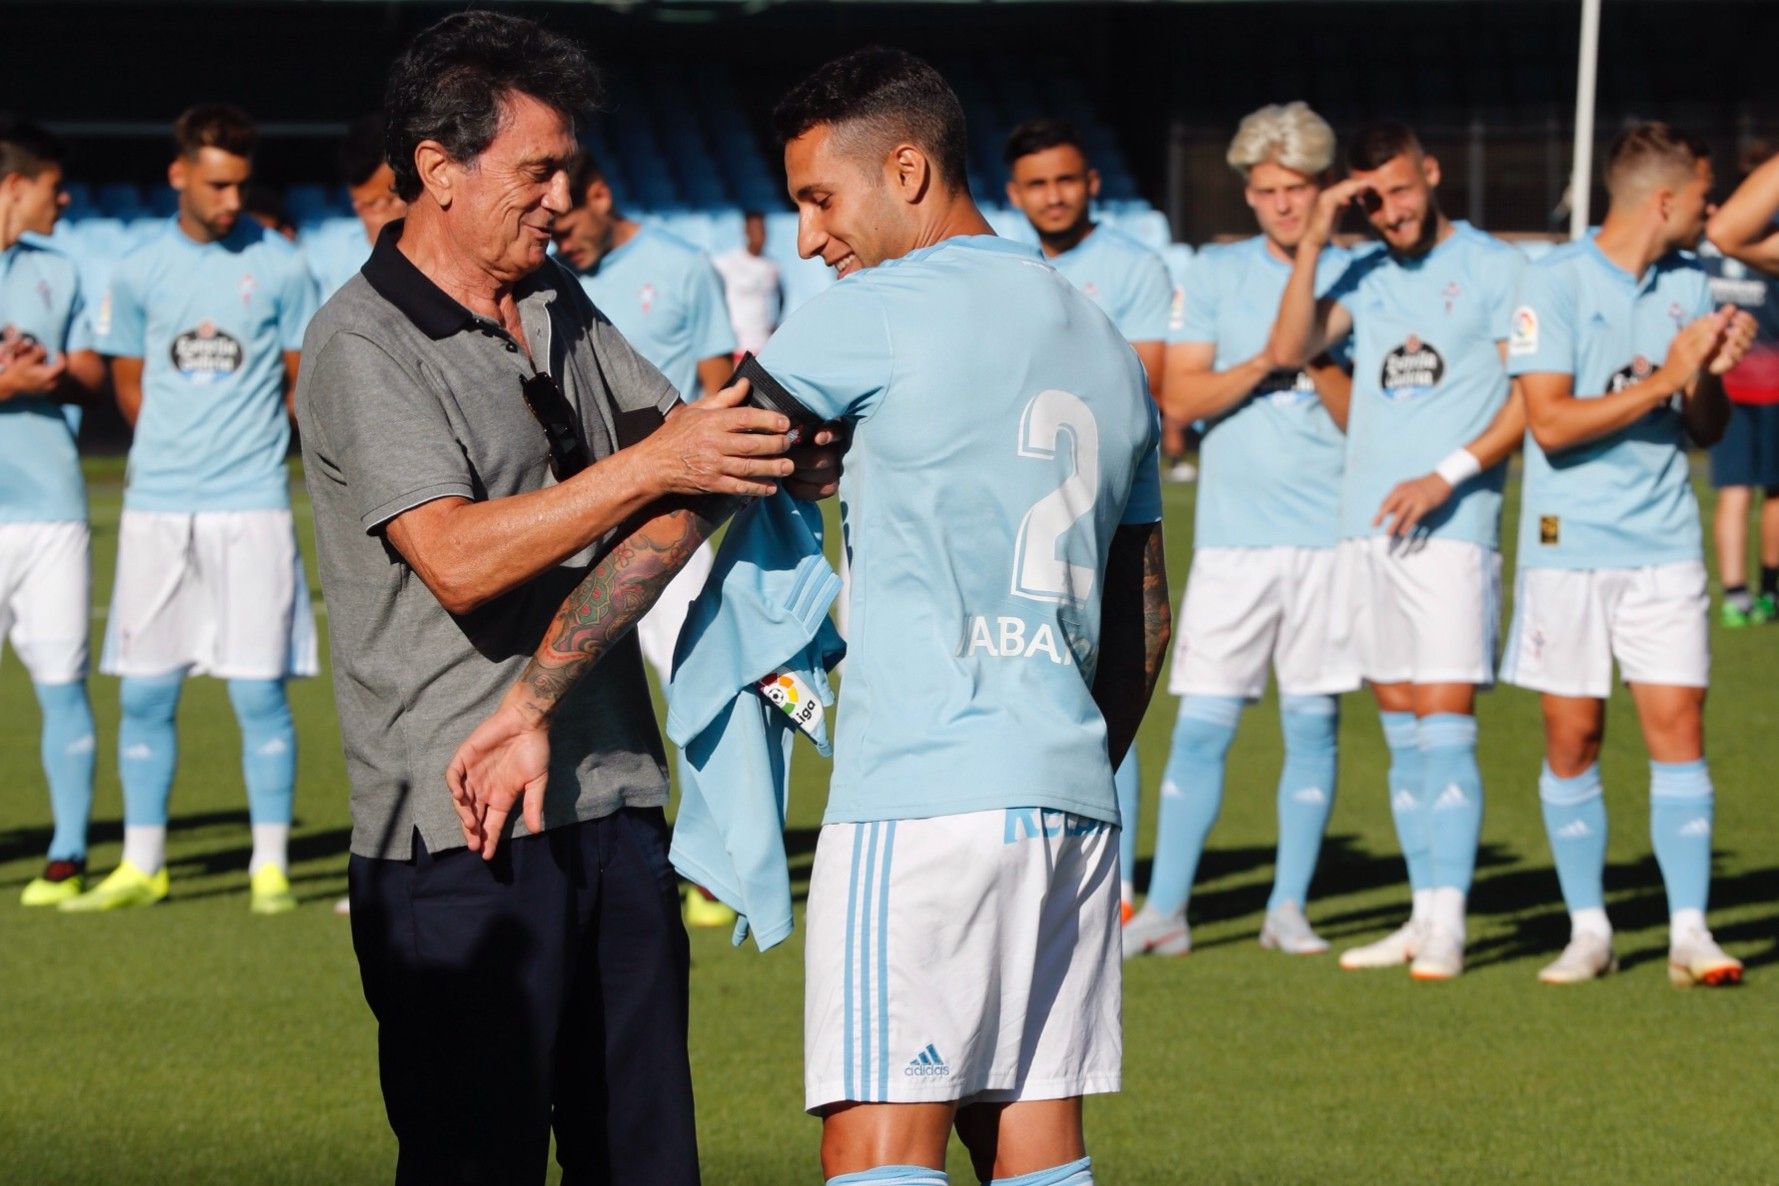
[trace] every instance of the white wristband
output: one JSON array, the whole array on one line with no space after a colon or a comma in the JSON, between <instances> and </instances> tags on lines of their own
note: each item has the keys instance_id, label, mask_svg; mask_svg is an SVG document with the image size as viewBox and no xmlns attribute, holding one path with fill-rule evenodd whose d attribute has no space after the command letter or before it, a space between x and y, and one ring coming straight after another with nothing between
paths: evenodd
<instances>
[{"instance_id":1,"label":"white wristband","mask_svg":"<svg viewBox=\"0 0 1779 1186\"><path fill-rule=\"evenodd\" d=\"M1465 481L1480 474L1482 469L1480 462L1471 452L1464 448L1459 448L1443 459L1436 467L1434 472L1448 483L1454 489Z\"/></svg>"}]
</instances>

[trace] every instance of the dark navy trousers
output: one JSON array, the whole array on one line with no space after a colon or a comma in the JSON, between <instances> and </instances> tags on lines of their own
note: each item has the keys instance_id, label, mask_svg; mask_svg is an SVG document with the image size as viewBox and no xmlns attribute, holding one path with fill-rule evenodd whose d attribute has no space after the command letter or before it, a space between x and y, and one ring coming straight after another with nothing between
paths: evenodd
<instances>
[{"instance_id":1,"label":"dark navy trousers","mask_svg":"<svg viewBox=\"0 0 1779 1186\"><path fill-rule=\"evenodd\" d=\"M350 858L351 931L365 995L378 1022L380 1077L388 1118L399 1145L396 1184L533 1186L544 1181L552 1128L565 1186L697 1186L699 1179L687 1043L689 954L662 810L623 809L609 817L506 841L491 863L462 848L429 854L416 832L411 860Z\"/></svg>"}]
</instances>

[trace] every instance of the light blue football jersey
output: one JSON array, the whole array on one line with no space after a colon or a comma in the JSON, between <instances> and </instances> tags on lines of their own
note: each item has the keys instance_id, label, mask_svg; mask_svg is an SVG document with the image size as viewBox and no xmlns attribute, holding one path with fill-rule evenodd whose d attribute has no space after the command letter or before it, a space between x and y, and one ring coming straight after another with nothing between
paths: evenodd
<instances>
[{"instance_id":1,"label":"light blue football jersey","mask_svg":"<svg viewBox=\"0 0 1779 1186\"><path fill-rule=\"evenodd\" d=\"M1458 220L1451 235L1421 258L1404 258L1377 246L1357 253L1328 293L1352 314L1354 375L1341 499L1342 538L1384 534L1388 526L1371 526L1384 497L1401 481L1430 473L1446 455L1479 437L1505 403L1510 384L1499 350L1509 336L1517 282L1526 259L1517 249ZM1423 520L1422 531L1433 536L1467 541L1492 549L1498 547L1500 506L1506 466L1501 464L1462 484L1445 505Z\"/></svg>"},{"instance_id":2,"label":"light blue football jersey","mask_svg":"<svg viewBox=\"0 0 1779 1186\"><path fill-rule=\"evenodd\" d=\"M1157 418L1138 358L1107 318L1030 248L991 236L956 237L845 278L795 311L760 354L762 366L816 413L854 425L840 492L851 575L848 655L826 818L829 822L926 817L1014 807L1055 808L1114 823L1118 817L1103 720L1089 691L1098 657L1102 573L1116 526L1160 520Z\"/></svg>"},{"instance_id":3,"label":"light blue football jersey","mask_svg":"<svg viewBox=\"0 0 1779 1186\"><path fill-rule=\"evenodd\" d=\"M1106 313L1128 342L1160 342L1166 339L1173 287L1161 257L1137 240L1106 224L1098 224L1076 247L1047 260Z\"/></svg>"},{"instance_id":4,"label":"light blue football jersey","mask_svg":"<svg viewBox=\"0 0 1779 1186\"><path fill-rule=\"evenodd\" d=\"M1628 428L1549 455L1527 433L1518 561L1522 567L1623 568L1702 559L1699 511L1691 485L1683 421L1676 400L1657 406ZM1514 375L1549 373L1570 375L1576 397L1595 398L1646 378L1663 362L1669 345L1681 328L1712 309L1708 277L1693 256L1673 251L1636 278L1606 257L1590 237L1557 248L1527 268L1520 281L1513 336L1509 345L1509 371Z\"/></svg>"},{"instance_id":5,"label":"light blue football jersey","mask_svg":"<svg viewBox=\"0 0 1779 1186\"><path fill-rule=\"evenodd\" d=\"M76 447L81 409L43 397L31 396L0 401L0 522L47 522L82 521L87 517L84 488ZM32 239L22 239L0 254L0 327L9 325L34 336L54 360L67 352L93 349L91 330L77 264L59 251Z\"/></svg>"},{"instance_id":6,"label":"light blue football jersey","mask_svg":"<svg viewBox=\"0 0 1779 1186\"><path fill-rule=\"evenodd\" d=\"M319 301L324 301L360 271L370 255L373 245L365 234L362 222L354 220L329 223L321 232L305 236L301 241L301 251L316 282Z\"/></svg>"},{"instance_id":7,"label":"light blue football jersey","mask_svg":"<svg viewBox=\"0 0 1779 1186\"><path fill-rule=\"evenodd\" d=\"M587 294L638 353L658 368L685 400L693 402L704 395L697 378L697 364L705 358L730 355L735 349L722 283L708 257L691 244L658 227L646 224L628 241L604 256L593 271L579 275Z\"/></svg>"},{"instance_id":8,"label":"light blue football jersey","mask_svg":"<svg viewBox=\"0 0 1779 1186\"><path fill-rule=\"evenodd\" d=\"M285 459L291 432L284 399L284 352L299 349L306 324L316 307L315 285L298 250L281 236L244 217L225 240L199 245L169 220L164 232L135 249L120 262L94 322L99 351L111 356L143 358L143 400L129 456L124 502L127 509L186 513L286 508L289 504Z\"/></svg>"},{"instance_id":9,"label":"light blue football jersey","mask_svg":"<svg viewBox=\"0 0 1779 1186\"><path fill-rule=\"evenodd\" d=\"M1271 372L1247 398L1203 426L1194 543L1202 547L1332 547L1338 542L1341 475L1347 446L1345 437L1323 406L1307 371L1282 369ZM1188 266L1178 324L1170 329L1169 342L1213 343L1216 348L1213 370L1224 371L1250 360L1266 346L1292 266L1270 253L1265 235L1235 243L1205 247ZM1350 255L1336 245L1323 249L1317 268L1317 293L1325 292L1348 266Z\"/></svg>"}]
</instances>

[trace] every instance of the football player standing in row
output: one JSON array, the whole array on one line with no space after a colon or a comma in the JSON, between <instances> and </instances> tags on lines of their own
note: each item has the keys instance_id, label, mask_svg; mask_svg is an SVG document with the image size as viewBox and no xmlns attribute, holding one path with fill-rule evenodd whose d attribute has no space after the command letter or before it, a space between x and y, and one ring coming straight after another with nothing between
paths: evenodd
<instances>
[{"instance_id":1,"label":"football player standing in row","mask_svg":"<svg viewBox=\"0 0 1779 1186\"><path fill-rule=\"evenodd\" d=\"M1442 213L1437 200L1440 166L1408 127L1388 122L1360 133L1348 148L1351 176L1321 193L1295 255L1269 350L1275 363L1300 366L1331 344L1353 337L1354 374L1342 486L1337 639L1348 639L1379 706L1391 759L1391 804L1414 895L1411 919L1383 940L1342 953L1343 968L1410 965L1416 979L1449 980L1463 970L1466 904L1480 835L1484 792L1476 759L1475 695L1493 683L1499 595L1498 531L1505 462L1524 434L1524 411L1511 392L1504 361L1522 255L1514 248ZM1360 201L1379 245L1358 253L1325 294L1317 297L1320 257L1342 209Z\"/></svg>"},{"instance_id":2,"label":"football player standing in row","mask_svg":"<svg viewBox=\"0 0 1779 1186\"><path fill-rule=\"evenodd\" d=\"M1185 908L1205 842L1221 808L1226 757L1244 705L1264 693L1269 665L1277 676L1285 757L1277 794L1278 840L1274 885L1260 939L1264 946L1294 954L1320 954L1329 946L1312 929L1303 911L1336 788L1339 694L1360 686L1353 658L1331 639L1344 436L1351 379L1325 354L1303 368L1275 366L1266 347L1291 266L1335 151L1334 131L1304 103L1266 106L1244 118L1226 154L1262 233L1238 243L1205 247L1189 266L1180 328L1171 335L1166 395L1176 421L1204 423L1192 564L1184 599L1168 691L1182 698L1161 794L1154 867L1145 904L1124 930L1124 955L1183 954L1191 949ZM1317 263L1316 293L1323 294L1349 262L1345 250L1328 245Z\"/></svg>"},{"instance_id":3,"label":"football player standing in row","mask_svg":"<svg viewBox=\"0 0 1779 1186\"><path fill-rule=\"evenodd\" d=\"M1730 419L1723 438L1711 451L1712 484L1719 490L1716 518L1717 558L1723 585L1722 623L1729 628L1779 619L1779 225L1779 159L1770 143L1755 142L1743 158L1747 179L1711 218L1708 231L1721 256L1706 256L1703 261L1712 278L1714 300L1736 304L1752 313L1758 326L1757 340L1741 364L1723 377L1730 404ZM1747 573L1749 511L1757 489L1762 495L1758 532L1760 573L1758 593L1750 591Z\"/></svg>"},{"instance_id":4,"label":"football player standing in row","mask_svg":"<svg viewBox=\"0 0 1779 1186\"><path fill-rule=\"evenodd\" d=\"M242 735L242 761L252 826L251 909L260 914L295 908L286 870L297 744L284 681L316 673L316 636L290 508L286 456L291 432L287 411L303 330L316 305L314 284L296 247L243 214L242 191L250 179L257 132L249 116L230 106L206 105L187 110L174 124L175 157L168 176L179 198L176 219L121 261L95 323L98 349L109 357L120 410L133 428L114 588L101 667L122 679L119 748L125 827L123 860L97 888L60 904L63 910L100 910L152 904L168 895L165 837L176 756L176 713L184 677L198 673L224 679Z\"/></svg>"},{"instance_id":5,"label":"football player standing in row","mask_svg":"<svg viewBox=\"0 0 1779 1186\"><path fill-rule=\"evenodd\" d=\"M41 757L49 787L54 825L44 872L25 887L21 901L28 906L46 906L71 898L85 889L86 836L93 795L95 734L86 687L90 595L89 534L84 487L76 447L81 404L103 388L105 366L92 347L89 313L74 261L26 234L50 236L63 206L63 144L41 127L10 116L0 116L0 628L31 676L42 714Z\"/></svg>"},{"instance_id":6,"label":"football player standing in row","mask_svg":"<svg viewBox=\"0 0 1779 1186\"><path fill-rule=\"evenodd\" d=\"M1706 274L1690 253L1702 236L1713 177L1706 146L1662 123L1629 126L1614 142L1604 172L1611 205L1598 232L1555 250L1526 269L1520 284L1507 365L1521 387L1529 424L1513 626L1502 679L1542 693L1547 755L1539 786L1548 835L1572 926L1571 942L1539 976L1545 983L1575 983L1600 977L1616 967L1603 893L1608 821L1598 764L1614 660L1632 693L1650 760L1650 832L1670 906L1670 978L1680 985L1738 983L1743 965L1718 947L1706 926L1714 794L1704 755L1703 712L1709 668L1707 576L1685 442L1709 447L1721 437L1730 412L1721 377L1743 359L1756 331L1753 318L1729 305L1713 312Z\"/></svg>"},{"instance_id":7,"label":"football player standing in row","mask_svg":"<svg viewBox=\"0 0 1779 1186\"><path fill-rule=\"evenodd\" d=\"M1045 259L1102 309L1140 357L1151 395L1159 405L1162 391L1165 343L1172 290L1164 262L1157 254L1130 236L1093 220L1091 206L1099 191L1101 178L1088 159L1081 135L1070 123L1040 117L1020 125L1010 135L1003 154L1009 171L1006 196L1030 221ZM1127 921L1133 912L1135 855L1140 805L1140 768L1134 746L1116 771L1121 820L1121 913ZM1163 454L1172 460L1182 457L1186 448L1177 431L1171 439L1164 433Z\"/></svg>"}]
</instances>

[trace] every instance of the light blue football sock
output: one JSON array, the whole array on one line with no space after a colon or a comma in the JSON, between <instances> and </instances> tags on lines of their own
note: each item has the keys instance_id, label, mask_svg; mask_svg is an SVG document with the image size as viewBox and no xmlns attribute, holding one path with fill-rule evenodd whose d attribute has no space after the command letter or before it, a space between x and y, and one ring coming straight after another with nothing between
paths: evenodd
<instances>
[{"instance_id":1,"label":"light blue football sock","mask_svg":"<svg viewBox=\"0 0 1779 1186\"><path fill-rule=\"evenodd\" d=\"M949 1179L946 1170L910 1165L888 1165L857 1172L845 1174L826 1180L826 1186L949 1186Z\"/></svg>"},{"instance_id":2,"label":"light blue football sock","mask_svg":"<svg viewBox=\"0 0 1779 1186\"><path fill-rule=\"evenodd\" d=\"M1275 877L1267 909L1272 910L1288 902L1304 906L1336 792L1339 701L1334 695L1281 696L1280 703L1285 755L1277 794L1278 836Z\"/></svg>"},{"instance_id":3,"label":"light blue football sock","mask_svg":"<svg viewBox=\"0 0 1779 1186\"><path fill-rule=\"evenodd\" d=\"M1244 702L1241 698L1187 695L1181 701L1161 790L1155 855L1145 906L1170 915L1185 908L1208 834L1221 808L1226 753L1233 740Z\"/></svg>"},{"instance_id":4,"label":"light blue football sock","mask_svg":"<svg viewBox=\"0 0 1779 1186\"><path fill-rule=\"evenodd\" d=\"M54 826L47 859L77 861L85 859L88 823L92 806L96 744L94 723L84 679L65 683L34 685L42 715L41 738L41 758L49 788Z\"/></svg>"},{"instance_id":5,"label":"light blue football sock","mask_svg":"<svg viewBox=\"0 0 1779 1186\"><path fill-rule=\"evenodd\" d=\"M183 682L183 673L152 677L125 677L120 683L119 769L124 801L124 824L165 827L177 756L175 719Z\"/></svg>"},{"instance_id":6,"label":"light blue football sock","mask_svg":"<svg viewBox=\"0 0 1779 1186\"><path fill-rule=\"evenodd\" d=\"M1417 722L1412 712L1379 711L1390 760L1387 776L1391 811L1412 890L1423 891L1432 889L1430 825L1423 801L1423 761L1417 739Z\"/></svg>"},{"instance_id":7,"label":"light blue football sock","mask_svg":"<svg viewBox=\"0 0 1779 1186\"><path fill-rule=\"evenodd\" d=\"M1460 714L1432 714L1417 721L1417 738L1423 761L1423 800L1427 807L1431 845L1431 871L1432 889L1454 888L1467 894L1472 881L1483 816L1483 790L1476 758L1477 727L1474 717Z\"/></svg>"},{"instance_id":8,"label":"light blue football sock","mask_svg":"<svg viewBox=\"0 0 1779 1186\"><path fill-rule=\"evenodd\" d=\"M990 1181L989 1186L1093 1186L1090 1156L1072 1162L1012 1178L997 1178Z\"/></svg>"},{"instance_id":9,"label":"light blue football sock","mask_svg":"<svg viewBox=\"0 0 1779 1186\"><path fill-rule=\"evenodd\" d=\"M1120 875L1124 891L1124 897L1128 900L1133 889L1136 865L1136 845L1140 811L1140 771L1136 748L1134 743L1115 773L1115 786L1120 817Z\"/></svg>"},{"instance_id":10,"label":"light blue football sock","mask_svg":"<svg viewBox=\"0 0 1779 1186\"><path fill-rule=\"evenodd\" d=\"M1597 763L1571 778L1558 778L1546 763L1538 783L1545 825L1564 901L1569 910L1603 909L1603 882L1608 834L1608 821Z\"/></svg>"},{"instance_id":11,"label":"light blue football sock","mask_svg":"<svg viewBox=\"0 0 1779 1186\"><path fill-rule=\"evenodd\" d=\"M293 794L296 769L296 736L283 680L229 680L228 693L242 734L242 768L248 796L250 820L256 824L290 824L293 812Z\"/></svg>"},{"instance_id":12,"label":"light blue football sock","mask_svg":"<svg viewBox=\"0 0 1779 1186\"><path fill-rule=\"evenodd\" d=\"M1714 793L1705 759L1672 764L1651 761L1651 835L1657 861L1663 877L1671 914L1686 910L1705 912L1708 900L1714 803Z\"/></svg>"}]
</instances>

